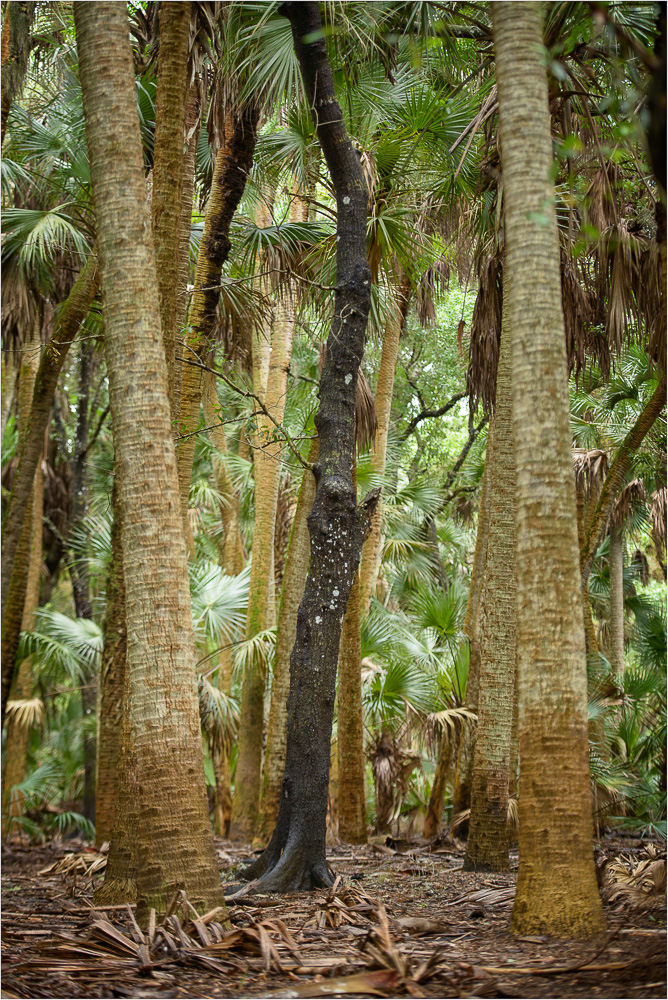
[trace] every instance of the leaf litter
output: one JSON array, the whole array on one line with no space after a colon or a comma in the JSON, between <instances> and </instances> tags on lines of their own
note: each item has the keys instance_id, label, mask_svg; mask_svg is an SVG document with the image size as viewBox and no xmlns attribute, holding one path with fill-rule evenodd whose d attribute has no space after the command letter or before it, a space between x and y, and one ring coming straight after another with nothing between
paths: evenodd
<instances>
[{"instance_id":1,"label":"leaf litter","mask_svg":"<svg viewBox=\"0 0 668 1000\"><path fill-rule=\"evenodd\" d=\"M77 841L56 841L41 847L3 847L3 997L314 997L318 996L451 997L665 997L666 855L662 845L625 840L602 842L598 871L610 933L595 943L556 942L540 936L512 937L507 928L515 890L515 875L462 872L463 844L444 854L436 842L399 843L390 839L364 847L331 846L328 860L337 877L330 890L281 896L262 894L254 883L226 895L231 928L223 925L220 908L201 915L182 893L176 895L163 921L152 912L146 929L138 925L133 906L93 907L91 890L102 878L107 855ZM223 884L233 884L236 870L250 852L228 842L218 842Z\"/></svg>"}]
</instances>

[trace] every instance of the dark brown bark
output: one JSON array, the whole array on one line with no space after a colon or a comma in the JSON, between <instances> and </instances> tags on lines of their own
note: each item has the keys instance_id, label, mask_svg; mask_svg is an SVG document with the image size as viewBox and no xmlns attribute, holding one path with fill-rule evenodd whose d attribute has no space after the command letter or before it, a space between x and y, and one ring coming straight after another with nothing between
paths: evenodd
<instances>
[{"instance_id":1,"label":"dark brown bark","mask_svg":"<svg viewBox=\"0 0 668 1000\"><path fill-rule=\"evenodd\" d=\"M2 35L1 131L0 141L4 142L8 116L12 102L21 89L27 68L31 41L31 29L37 4L33 2L12 2L6 4Z\"/></svg>"},{"instance_id":2,"label":"dark brown bark","mask_svg":"<svg viewBox=\"0 0 668 1000\"><path fill-rule=\"evenodd\" d=\"M257 862L246 870L245 878L261 877L264 888L273 892L307 889L332 883L325 852L330 747L341 624L363 544L379 494L374 490L358 507L352 481L356 387L370 303L371 276L366 254L367 190L359 160L349 140L335 94L318 3L285 3L279 10L291 20L294 43L320 144L326 157L337 198L337 282L333 319L320 385L320 407L315 420L320 440L320 457L315 466L316 496L308 521L311 544L311 566L298 616L297 637L292 654L286 759L279 816L270 844Z\"/></svg>"},{"instance_id":3,"label":"dark brown bark","mask_svg":"<svg viewBox=\"0 0 668 1000\"><path fill-rule=\"evenodd\" d=\"M43 449L44 435L50 417L53 394L67 353L81 323L87 314L98 287L97 260L90 257L61 309L51 340L43 352L34 387L30 421L28 432L20 448L17 468L3 521L2 544L2 718L13 675L14 663L20 631L20 617L25 597L27 574L27 548L22 555L17 551L29 505L29 499L38 462ZM20 607L19 617L7 613L6 603L11 590L13 606Z\"/></svg>"}]
</instances>

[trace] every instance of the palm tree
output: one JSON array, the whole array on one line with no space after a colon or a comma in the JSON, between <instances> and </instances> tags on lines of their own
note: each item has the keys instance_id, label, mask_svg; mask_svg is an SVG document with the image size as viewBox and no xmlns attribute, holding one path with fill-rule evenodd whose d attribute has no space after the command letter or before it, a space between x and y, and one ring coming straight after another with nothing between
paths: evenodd
<instances>
[{"instance_id":1,"label":"palm tree","mask_svg":"<svg viewBox=\"0 0 668 1000\"><path fill-rule=\"evenodd\" d=\"M520 760L520 868L511 928L517 933L548 933L563 937L590 937L604 927L591 846L591 800L589 788L586 704L586 662L578 567L577 520L572 466L556 220L549 177L552 158L546 75L541 59L542 37L541 5L508 3L492 6L502 149L507 259L506 293L508 304L507 326L512 342L512 394L517 483L517 627Z\"/></svg>"},{"instance_id":2,"label":"palm tree","mask_svg":"<svg viewBox=\"0 0 668 1000\"><path fill-rule=\"evenodd\" d=\"M157 286L145 195L144 171L126 13L116 3L100 2L74 8L93 192L95 201L104 297L106 353L116 454L123 467L120 489L123 571L126 594L127 670L130 692L129 719L137 775L152 773L152 782L137 782L136 874L139 912L147 916L151 907L163 913L175 889L186 888L191 899L207 906L224 904L208 815L201 750L185 547L179 513L177 471L170 423L166 369L157 304ZM184 822L190 830L188 850L184 850L181 834Z\"/></svg>"}]
</instances>

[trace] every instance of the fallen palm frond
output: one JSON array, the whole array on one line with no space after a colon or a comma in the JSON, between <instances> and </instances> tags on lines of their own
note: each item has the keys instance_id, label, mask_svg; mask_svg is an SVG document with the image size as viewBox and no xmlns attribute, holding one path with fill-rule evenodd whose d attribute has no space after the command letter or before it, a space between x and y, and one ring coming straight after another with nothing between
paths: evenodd
<instances>
[{"instance_id":1,"label":"fallen palm frond","mask_svg":"<svg viewBox=\"0 0 668 1000\"><path fill-rule=\"evenodd\" d=\"M603 871L603 881L602 892L603 898L610 902L616 902L634 909L651 909L665 906L666 894L666 852L660 852L649 843L644 850L646 857L640 861L621 854L606 865Z\"/></svg>"}]
</instances>

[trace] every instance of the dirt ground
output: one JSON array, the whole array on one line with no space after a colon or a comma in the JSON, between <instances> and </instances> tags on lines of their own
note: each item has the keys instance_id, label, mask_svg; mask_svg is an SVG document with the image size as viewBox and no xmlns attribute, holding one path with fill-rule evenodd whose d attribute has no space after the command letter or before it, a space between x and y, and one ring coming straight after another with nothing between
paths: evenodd
<instances>
[{"instance_id":1,"label":"dirt ground","mask_svg":"<svg viewBox=\"0 0 668 1000\"><path fill-rule=\"evenodd\" d=\"M218 924L218 913L197 914L183 898L175 899L172 913L160 924L140 931L131 908L93 909L91 888L102 876L106 857L79 841L56 842L40 847L4 847L2 853L2 997L43 998L145 997L150 998L367 996L398 997L629 998L666 997L665 847L626 838L602 840L597 851L601 872L609 934L594 942L574 943L536 937L515 938L508 930L516 876L462 872L463 846L459 841L404 843L381 839L361 849L336 844L327 855L337 881L334 890L281 896L244 894L228 904L232 931ZM217 841L223 883L234 884L236 866L250 854L225 841Z\"/></svg>"}]
</instances>

